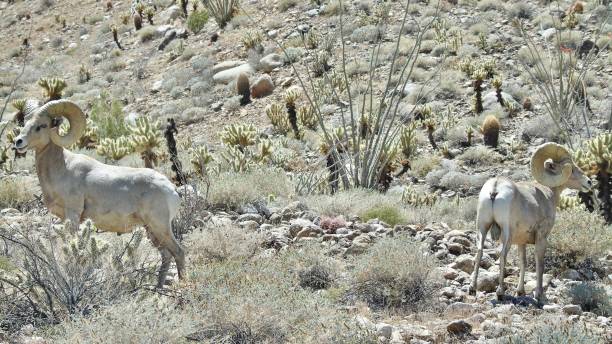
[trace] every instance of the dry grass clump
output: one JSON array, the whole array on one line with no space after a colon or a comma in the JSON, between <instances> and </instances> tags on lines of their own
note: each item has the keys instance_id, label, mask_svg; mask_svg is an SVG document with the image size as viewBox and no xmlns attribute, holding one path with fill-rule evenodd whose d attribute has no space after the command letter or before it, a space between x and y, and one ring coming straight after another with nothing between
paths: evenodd
<instances>
[{"instance_id":1,"label":"dry grass clump","mask_svg":"<svg viewBox=\"0 0 612 344\"><path fill-rule=\"evenodd\" d=\"M232 225L225 225L223 226L209 226L200 231L195 231L186 238L185 245L190 248L190 253L189 258L193 265L201 265L210 262L221 262L231 260L247 260L254 256L262 245L264 239L262 234L250 232Z\"/></svg>"},{"instance_id":2,"label":"dry grass clump","mask_svg":"<svg viewBox=\"0 0 612 344\"><path fill-rule=\"evenodd\" d=\"M430 172L440 165L441 159L440 155L434 155L424 154L419 156L411 161L411 170L410 174L418 177L423 178Z\"/></svg>"},{"instance_id":3,"label":"dry grass clump","mask_svg":"<svg viewBox=\"0 0 612 344\"><path fill-rule=\"evenodd\" d=\"M401 200L401 195L382 194L372 190L360 189L356 188L349 190L344 190L333 195L313 195L303 199L309 208L324 216L338 216L342 215L346 218L350 218L358 214L362 214L371 209L378 207L396 207Z\"/></svg>"},{"instance_id":4,"label":"dry grass clump","mask_svg":"<svg viewBox=\"0 0 612 344\"><path fill-rule=\"evenodd\" d=\"M390 205L378 205L364 211L359 214L363 221L367 221L377 219L391 226L395 226L395 225L406 221L402 215L402 211L398 207Z\"/></svg>"},{"instance_id":5,"label":"dry grass clump","mask_svg":"<svg viewBox=\"0 0 612 344\"><path fill-rule=\"evenodd\" d=\"M208 198L208 202L215 207L226 208L233 209L245 204L259 200L265 199L269 196L284 198L289 196L292 189L291 184L285 173L281 170L261 167L247 172L225 172L211 178L211 183Z\"/></svg>"},{"instance_id":6,"label":"dry grass clump","mask_svg":"<svg viewBox=\"0 0 612 344\"><path fill-rule=\"evenodd\" d=\"M19 208L23 204L33 199L33 192L31 187L25 180L16 178L9 178L8 177L0 179L0 209L5 208Z\"/></svg>"},{"instance_id":7,"label":"dry grass clump","mask_svg":"<svg viewBox=\"0 0 612 344\"><path fill-rule=\"evenodd\" d=\"M485 146L475 146L467 149L460 155L456 158L462 161L471 166L489 166L501 162L502 156L498 153L492 149Z\"/></svg>"},{"instance_id":8,"label":"dry grass clump","mask_svg":"<svg viewBox=\"0 0 612 344\"><path fill-rule=\"evenodd\" d=\"M605 224L605 220L599 214L589 212L581 207L576 207L558 212L554 228L548 238L549 246L555 254L569 255L578 258L595 257L599 257L605 254L608 249L612 246L612 228Z\"/></svg>"},{"instance_id":9,"label":"dry grass clump","mask_svg":"<svg viewBox=\"0 0 612 344\"><path fill-rule=\"evenodd\" d=\"M402 236L400 237L382 239L374 244L367 252L355 261L354 285L346 294L347 299L365 301L371 308L402 312L411 311L424 311L434 307L435 295L439 285L432 273L435 266L434 261L425 248L409 237Z\"/></svg>"},{"instance_id":10,"label":"dry grass clump","mask_svg":"<svg viewBox=\"0 0 612 344\"><path fill-rule=\"evenodd\" d=\"M583 325L571 322L565 321L559 318L552 318L540 321L534 323L532 328L525 333L518 334L503 338L498 341L499 344L526 344L530 343L549 344L567 343L580 344L602 344L606 342L603 335L594 333Z\"/></svg>"}]
</instances>

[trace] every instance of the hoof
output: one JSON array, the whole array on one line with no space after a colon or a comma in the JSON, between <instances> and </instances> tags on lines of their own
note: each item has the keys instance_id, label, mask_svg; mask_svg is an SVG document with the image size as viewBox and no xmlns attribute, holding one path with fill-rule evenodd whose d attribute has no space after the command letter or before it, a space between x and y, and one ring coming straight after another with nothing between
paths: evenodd
<instances>
[{"instance_id":1,"label":"hoof","mask_svg":"<svg viewBox=\"0 0 612 344\"><path fill-rule=\"evenodd\" d=\"M468 291L469 295L471 295L475 296L476 294L476 288L475 288L472 286L471 285Z\"/></svg>"}]
</instances>

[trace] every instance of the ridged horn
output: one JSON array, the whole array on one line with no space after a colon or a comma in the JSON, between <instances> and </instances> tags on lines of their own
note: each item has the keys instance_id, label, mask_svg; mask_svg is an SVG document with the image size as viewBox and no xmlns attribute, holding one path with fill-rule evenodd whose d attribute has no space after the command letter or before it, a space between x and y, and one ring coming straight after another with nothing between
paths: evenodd
<instances>
[{"instance_id":1,"label":"ridged horn","mask_svg":"<svg viewBox=\"0 0 612 344\"><path fill-rule=\"evenodd\" d=\"M78 105L68 100L60 99L61 100L51 101L45 104L39 110L41 114L47 114L50 118L60 117L64 117L69 121L70 129L68 133L64 136L60 136L59 132L59 128L51 128L50 133L50 138L52 142L60 146L67 147L78 141L86 127L86 119L84 114Z\"/></svg>"},{"instance_id":2,"label":"ridged horn","mask_svg":"<svg viewBox=\"0 0 612 344\"><path fill-rule=\"evenodd\" d=\"M537 148L531 159L531 169L532 175L537 182L548 187L557 187L566 183L572 174L573 166L570 154L565 147L555 143L545 143ZM553 173L546 168L545 163L550 158L554 163L561 164L561 169L559 173Z\"/></svg>"}]
</instances>

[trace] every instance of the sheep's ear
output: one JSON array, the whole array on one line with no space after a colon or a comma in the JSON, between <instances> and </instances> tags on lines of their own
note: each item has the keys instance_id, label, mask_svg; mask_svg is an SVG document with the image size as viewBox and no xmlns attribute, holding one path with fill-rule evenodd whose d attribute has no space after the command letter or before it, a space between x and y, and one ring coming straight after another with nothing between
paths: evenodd
<instances>
[{"instance_id":1,"label":"sheep's ear","mask_svg":"<svg viewBox=\"0 0 612 344\"><path fill-rule=\"evenodd\" d=\"M62 117L55 117L57 118L52 118L51 123L51 127L57 127L61 124L63 120Z\"/></svg>"},{"instance_id":2,"label":"sheep's ear","mask_svg":"<svg viewBox=\"0 0 612 344\"><path fill-rule=\"evenodd\" d=\"M551 160L547 160L544 164L546 169L551 172L554 173L558 173L559 169L559 164L558 164Z\"/></svg>"}]
</instances>

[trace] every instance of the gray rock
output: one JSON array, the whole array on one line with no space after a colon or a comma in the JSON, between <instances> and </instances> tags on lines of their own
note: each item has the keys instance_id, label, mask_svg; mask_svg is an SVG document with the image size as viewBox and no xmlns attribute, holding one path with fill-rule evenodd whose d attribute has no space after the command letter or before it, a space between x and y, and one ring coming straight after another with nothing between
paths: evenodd
<instances>
[{"instance_id":1,"label":"gray rock","mask_svg":"<svg viewBox=\"0 0 612 344\"><path fill-rule=\"evenodd\" d=\"M478 306L474 304L461 302L456 302L452 304L448 306L447 306L444 313L447 315L453 315L468 316L477 312L478 310Z\"/></svg>"},{"instance_id":2,"label":"gray rock","mask_svg":"<svg viewBox=\"0 0 612 344\"><path fill-rule=\"evenodd\" d=\"M551 39L556 33L556 28L552 27L554 28L549 28L541 31L539 32L542 37L547 41Z\"/></svg>"},{"instance_id":3,"label":"gray rock","mask_svg":"<svg viewBox=\"0 0 612 344\"><path fill-rule=\"evenodd\" d=\"M229 61L224 61L217 64L212 67L212 74L216 74L220 72L246 64L246 62L245 61L233 60L227 60Z\"/></svg>"},{"instance_id":4,"label":"gray rock","mask_svg":"<svg viewBox=\"0 0 612 344\"><path fill-rule=\"evenodd\" d=\"M471 255L467 254L462 254L456 258L454 262L451 266L451 268L463 271L469 274L473 272L474 264L474 259Z\"/></svg>"},{"instance_id":5,"label":"gray rock","mask_svg":"<svg viewBox=\"0 0 612 344\"><path fill-rule=\"evenodd\" d=\"M372 238L368 235L367 234L364 234L360 235L354 239L352 245L347 249L346 254L349 255L354 255L364 253L368 248L372 242Z\"/></svg>"},{"instance_id":6,"label":"gray rock","mask_svg":"<svg viewBox=\"0 0 612 344\"><path fill-rule=\"evenodd\" d=\"M483 107L484 111L489 111L497 109L501 109L501 105L498 103L497 96L496 92L493 91L486 94L482 99ZM520 110L521 106L509 93L502 92L502 98L506 104L512 104L516 108Z\"/></svg>"},{"instance_id":7,"label":"gray rock","mask_svg":"<svg viewBox=\"0 0 612 344\"><path fill-rule=\"evenodd\" d=\"M163 80L158 80L154 82L151 87L150 92L154 94L159 92L161 90L163 82Z\"/></svg>"},{"instance_id":8,"label":"gray rock","mask_svg":"<svg viewBox=\"0 0 612 344\"><path fill-rule=\"evenodd\" d=\"M262 98L272 94L275 88L271 78L269 75L262 75L253 82L251 86L251 96L254 98Z\"/></svg>"},{"instance_id":9,"label":"gray rock","mask_svg":"<svg viewBox=\"0 0 612 344\"><path fill-rule=\"evenodd\" d=\"M459 255L463 253L464 249L463 245L462 245L458 243L449 243L447 246L448 252L454 255Z\"/></svg>"},{"instance_id":10,"label":"gray rock","mask_svg":"<svg viewBox=\"0 0 612 344\"><path fill-rule=\"evenodd\" d=\"M578 315L582 314L582 311L580 306L579 305L575 305L569 304L571 305L566 305L562 308L564 313L568 315Z\"/></svg>"},{"instance_id":11,"label":"gray rock","mask_svg":"<svg viewBox=\"0 0 612 344\"><path fill-rule=\"evenodd\" d=\"M261 215L252 213L245 213L247 214L243 214L238 217L237 222L254 221L260 224L263 222L263 218Z\"/></svg>"},{"instance_id":12,"label":"gray rock","mask_svg":"<svg viewBox=\"0 0 612 344\"><path fill-rule=\"evenodd\" d=\"M248 75L251 75L255 73L255 69L251 65L247 63L242 65L221 71L213 75L213 80L217 83L227 84L235 80L240 73L244 73Z\"/></svg>"},{"instance_id":13,"label":"gray rock","mask_svg":"<svg viewBox=\"0 0 612 344\"><path fill-rule=\"evenodd\" d=\"M443 274L444 278L450 280L454 280L459 274L455 269L451 268L446 268Z\"/></svg>"},{"instance_id":14,"label":"gray rock","mask_svg":"<svg viewBox=\"0 0 612 344\"><path fill-rule=\"evenodd\" d=\"M392 335L393 331L393 327L391 325L384 323L380 323L376 324L376 331L377 335L389 339Z\"/></svg>"},{"instance_id":15,"label":"gray rock","mask_svg":"<svg viewBox=\"0 0 612 344\"><path fill-rule=\"evenodd\" d=\"M294 237L301 231L305 228L318 228L318 226L317 226L309 220L301 218L299 218L290 221L290 225L289 230L291 236Z\"/></svg>"},{"instance_id":16,"label":"gray rock","mask_svg":"<svg viewBox=\"0 0 612 344\"><path fill-rule=\"evenodd\" d=\"M407 83L405 87L404 87L402 91L402 95L405 97L407 97L412 94L419 91L421 86L415 83Z\"/></svg>"},{"instance_id":17,"label":"gray rock","mask_svg":"<svg viewBox=\"0 0 612 344\"><path fill-rule=\"evenodd\" d=\"M463 320L457 320L452 322L447 325L447 331L452 335L458 336L462 336L468 334L470 334L472 330L472 325Z\"/></svg>"},{"instance_id":18,"label":"gray rock","mask_svg":"<svg viewBox=\"0 0 612 344\"><path fill-rule=\"evenodd\" d=\"M547 312L551 312L553 313L561 311L562 307L560 305L556 304L545 304L547 305L543 305L543 310Z\"/></svg>"},{"instance_id":19,"label":"gray rock","mask_svg":"<svg viewBox=\"0 0 612 344\"><path fill-rule=\"evenodd\" d=\"M319 13L319 9L315 8L316 9L313 9L306 11L306 15L308 15L310 17L314 17L318 15Z\"/></svg>"},{"instance_id":20,"label":"gray rock","mask_svg":"<svg viewBox=\"0 0 612 344\"><path fill-rule=\"evenodd\" d=\"M246 221L242 221L237 224L240 226L240 227L249 231L254 231L258 229L259 227L259 223L255 221L248 220Z\"/></svg>"},{"instance_id":21,"label":"gray rock","mask_svg":"<svg viewBox=\"0 0 612 344\"><path fill-rule=\"evenodd\" d=\"M162 51L163 50L164 50L167 45L173 40L177 37L177 31L174 29L172 29L165 32L163 41L162 41L158 47L158 50Z\"/></svg>"},{"instance_id":22,"label":"gray rock","mask_svg":"<svg viewBox=\"0 0 612 344\"><path fill-rule=\"evenodd\" d=\"M259 64L259 68L263 71L268 73L272 71L274 69L283 66L284 62L284 61L281 55L274 53L267 55L260 59Z\"/></svg>"},{"instance_id":23,"label":"gray rock","mask_svg":"<svg viewBox=\"0 0 612 344\"><path fill-rule=\"evenodd\" d=\"M161 37L165 35L165 33L171 29L173 29L173 26L171 25L160 25L155 28L155 33L156 37Z\"/></svg>"},{"instance_id":24,"label":"gray rock","mask_svg":"<svg viewBox=\"0 0 612 344\"><path fill-rule=\"evenodd\" d=\"M157 15L159 22L166 24L170 24L171 23L176 19L180 17L182 13L182 11L179 6L175 5L169 7Z\"/></svg>"},{"instance_id":25,"label":"gray rock","mask_svg":"<svg viewBox=\"0 0 612 344\"><path fill-rule=\"evenodd\" d=\"M565 279L573 280L577 281L578 280L582 280L581 276L579 272L573 269L566 269L560 276L560 278Z\"/></svg>"},{"instance_id":26,"label":"gray rock","mask_svg":"<svg viewBox=\"0 0 612 344\"><path fill-rule=\"evenodd\" d=\"M481 269L478 274L477 287L479 291L490 292L495 291L498 285L498 274L486 271Z\"/></svg>"}]
</instances>

